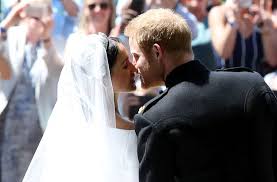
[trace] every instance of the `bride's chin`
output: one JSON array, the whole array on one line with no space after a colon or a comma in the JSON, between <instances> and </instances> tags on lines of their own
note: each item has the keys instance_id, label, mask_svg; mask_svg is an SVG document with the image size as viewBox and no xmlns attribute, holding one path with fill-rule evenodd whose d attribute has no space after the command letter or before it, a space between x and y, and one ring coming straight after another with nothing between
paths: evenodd
<instances>
[{"instance_id":1,"label":"bride's chin","mask_svg":"<svg viewBox=\"0 0 277 182\"><path fill-rule=\"evenodd\" d=\"M131 92L136 90L136 87L137 86L134 85L130 86L130 87L123 90L121 91L124 92Z\"/></svg>"},{"instance_id":2,"label":"bride's chin","mask_svg":"<svg viewBox=\"0 0 277 182\"><path fill-rule=\"evenodd\" d=\"M131 92L136 90L136 88L135 84L133 85L129 85L128 87L115 90L114 91L115 93L126 92Z\"/></svg>"}]
</instances>

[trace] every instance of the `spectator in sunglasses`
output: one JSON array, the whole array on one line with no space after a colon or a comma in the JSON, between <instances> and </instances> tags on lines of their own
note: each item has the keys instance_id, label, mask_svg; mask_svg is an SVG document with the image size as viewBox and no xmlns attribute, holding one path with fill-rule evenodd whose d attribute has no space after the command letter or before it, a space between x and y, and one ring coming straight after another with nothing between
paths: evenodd
<instances>
[{"instance_id":1,"label":"spectator in sunglasses","mask_svg":"<svg viewBox=\"0 0 277 182\"><path fill-rule=\"evenodd\" d=\"M114 7L112 0L84 0L84 3L83 10L81 13L79 29L82 33L89 34L101 32L107 34L105 35L109 35L109 34L114 25L114 18L115 14Z\"/></svg>"}]
</instances>

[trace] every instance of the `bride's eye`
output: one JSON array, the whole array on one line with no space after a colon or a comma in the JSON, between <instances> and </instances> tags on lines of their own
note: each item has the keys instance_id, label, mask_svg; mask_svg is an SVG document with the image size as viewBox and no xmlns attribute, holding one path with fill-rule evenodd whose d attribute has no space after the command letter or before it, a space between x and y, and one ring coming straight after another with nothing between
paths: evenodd
<instances>
[{"instance_id":1,"label":"bride's eye","mask_svg":"<svg viewBox=\"0 0 277 182\"><path fill-rule=\"evenodd\" d=\"M123 69L127 69L128 67L128 65L126 63L123 68Z\"/></svg>"},{"instance_id":2,"label":"bride's eye","mask_svg":"<svg viewBox=\"0 0 277 182\"><path fill-rule=\"evenodd\" d=\"M127 63L128 59L126 59L123 64L123 69L127 69L128 67L128 61Z\"/></svg>"}]
</instances>

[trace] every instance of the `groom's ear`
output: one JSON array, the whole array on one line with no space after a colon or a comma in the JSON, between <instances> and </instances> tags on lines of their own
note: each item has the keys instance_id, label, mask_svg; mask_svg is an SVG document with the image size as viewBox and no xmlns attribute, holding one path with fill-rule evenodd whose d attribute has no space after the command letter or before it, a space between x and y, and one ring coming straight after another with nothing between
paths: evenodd
<instances>
[{"instance_id":1,"label":"groom's ear","mask_svg":"<svg viewBox=\"0 0 277 182\"><path fill-rule=\"evenodd\" d=\"M157 43L155 43L152 48L152 50L154 54L155 59L160 62L163 56L163 52L161 46Z\"/></svg>"}]
</instances>

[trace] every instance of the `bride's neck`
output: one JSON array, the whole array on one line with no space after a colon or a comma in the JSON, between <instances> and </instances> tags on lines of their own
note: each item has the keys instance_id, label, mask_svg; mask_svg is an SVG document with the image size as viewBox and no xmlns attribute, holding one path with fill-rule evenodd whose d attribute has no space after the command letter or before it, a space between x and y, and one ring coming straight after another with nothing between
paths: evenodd
<instances>
[{"instance_id":1,"label":"bride's neck","mask_svg":"<svg viewBox=\"0 0 277 182\"><path fill-rule=\"evenodd\" d=\"M133 130L134 128L134 124L126 119L125 119L119 114L118 107L118 93L115 93L114 96L115 111L116 121L116 128L121 129L129 130Z\"/></svg>"},{"instance_id":2,"label":"bride's neck","mask_svg":"<svg viewBox=\"0 0 277 182\"><path fill-rule=\"evenodd\" d=\"M114 93L114 98L115 112L118 113L119 113L118 108L118 93Z\"/></svg>"}]
</instances>

